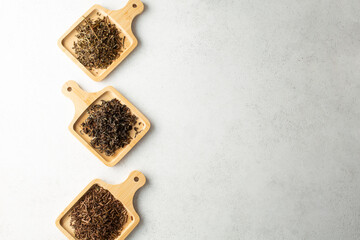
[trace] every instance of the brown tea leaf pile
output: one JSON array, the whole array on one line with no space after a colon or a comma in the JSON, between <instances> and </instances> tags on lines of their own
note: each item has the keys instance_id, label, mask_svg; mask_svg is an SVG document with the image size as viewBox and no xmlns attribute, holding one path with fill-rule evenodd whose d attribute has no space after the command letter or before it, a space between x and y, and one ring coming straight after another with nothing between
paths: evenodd
<instances>
[{"instance_id":1,"label":"brown tea leaf pile","mask_svg":"<svg viewBox=\"0 0 360 240\"><path fill-rule=\"evenodd\" d=\"M120 32L116 26L110 22L108 16L96 19L94 22L91 18L86 18L83 24L81 24L76 28L77 32L76 36L78 41L74 42L73 48L78 59L80 63L90 70L94 69L105 69L112 64L113 61L119 57L124 47L125 40L125 36L123 37L120 36Z\"/></svg>"},{"instance_id":2,"label":"brown tea leaf pile","mask_svg":"<svg viewBox=\"0 0 360 240\"><path fill-rule=\"evenodd\" d=\"M134 127L137 122L137 117L131 113L131 110L125 105L120 103L120 101L114 98L114 99L107 101L102 100L101 105L97 104L92 106L88 111L89 116L81 125L82 129L81 132L86 134L92 138L90 143L92 147L98 149L101 153L105 153L105 155L110 156L114 154L117 149L125 147L132 139L130 133L133 127L137 134L137 127Z\"/></svg>"},{"instance_id":3,"label":"brown tea leaf pile","mask_svg":"<svg viewBox=\"0 0 360 240\"><path fill-rule=\"evenodd\" d=\"M70 224L75 230L75 237L80 240L112 240L119 236L124 225L127 221L128 216L126 210L120 201L116 199L109 191L97 185L93 185L89 190L76 205L75 205L70 214L71 219Z\"/></svg>"}]
</instances>

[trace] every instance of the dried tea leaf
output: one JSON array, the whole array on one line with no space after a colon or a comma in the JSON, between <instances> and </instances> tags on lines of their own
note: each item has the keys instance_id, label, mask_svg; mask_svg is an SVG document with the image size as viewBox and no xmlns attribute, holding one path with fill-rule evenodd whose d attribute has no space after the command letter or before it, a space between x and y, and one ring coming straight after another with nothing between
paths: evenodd
<instances>
[{"instance_id":1,"label":"dried tea leaf","mask_svg":"<svg viewBox=\"0 0 360 240\"><path fill-rule=\"evenodd\" d=\"M114 98L114 99L107 101L102 100L101 105L97 104L92 106L88 111L89 116L81 125L82 128L81 133L87 134L88 136L92 137L90 144L101 152L108 156L113 155L118 148L123 148L131 142L132 138L130 134L132 130L137 122L137 117L131 113L131 110L125 105L120 103L120 101ZM137 135L138 131L139 130L134 129Z\"/></svg>"},{"instance_id":2,"label":"dried tea leaf","mask_svg":"<svg viewBox=\"0 0 360 240\"><path fill-rule=\"evenodd\" d=\"M123 37L120 36L120 31L115 25L111 23L108 17L99 18L94 21L92 19L88 18L85 19L83 24L79 25L76 29L77 32L76 37L78 41L74 42L73 48L75 51L76 56L80 63L84 65L87 69L92 70L93 68L98 69L105 69L112 64L112 62L118 58L124 48L125 40L125 36Z\"/></svg>"},{"instance_id":3,"label":"dried tea leaf","mask_svg":"<svg viewBox=\"0 0 360 240\"><path fill-rule=\"evenodd\" d=\"M88 240L92 239L101 240L114 240L120 234L123 227L127 221L128 215L126 210L122 203L118 200L107 190L98 185L93 185L73 208L70 213L70 226L74 228L75 232L75 237L80 240Z\"/></svg>"}]
</instances>

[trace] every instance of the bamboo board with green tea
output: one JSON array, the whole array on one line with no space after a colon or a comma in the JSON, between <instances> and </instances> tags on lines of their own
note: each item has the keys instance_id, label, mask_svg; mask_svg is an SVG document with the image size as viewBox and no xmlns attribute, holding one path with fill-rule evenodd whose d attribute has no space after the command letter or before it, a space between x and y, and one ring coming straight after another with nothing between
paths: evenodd
<instances>
[{"instance_id":1,"label":"bamboo board with green tea","mask_svg":"<svg viewBox=\"0 0 360 240\"><path fill-rule=\"evenodd\" d=\"M134 18L143 11L144 7L143 3L139 0L129 0L125 7L119 10L109 10L99 5L95 5L88 10L85 14L72 25L58 41L58 45L62 51L92 79L95 81L101 81L121 63L135 48L138 42L132 31L131 25Z\"/></svg>"}]
</instances>

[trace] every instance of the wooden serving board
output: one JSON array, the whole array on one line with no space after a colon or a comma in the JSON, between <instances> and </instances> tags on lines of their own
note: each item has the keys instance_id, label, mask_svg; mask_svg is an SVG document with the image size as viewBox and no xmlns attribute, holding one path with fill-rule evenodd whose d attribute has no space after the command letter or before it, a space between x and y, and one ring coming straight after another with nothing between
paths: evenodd
<instances>
[{"instance_id":1,"label":"wooden serving board","mask_svg":"<svg viewBox=\"0 0 360 240\"><path fill-rule=\"evenodd\" d=\"M127 222L124 226L120 234L115 240L122 240L126 238L134 228L139 224L140 218L134 208L133 203L134 193L146 183L146 179L144 175L139 171L132 171L129 176L122 184L114 185L108 184L100 179L96 179L90 182L82 191L66 208L60 215L56 220L56 226L65 234L68 239L72 240L76 240L74 230L70 225L70 214L72 209L76 204L85 194L93 185L98 185L106 189L111 192L113 196L121 202L126 209L128 214L128 218Z\"/></svg>"},{"instance_id":2,"label":"wooden serving board","mask_svg":"<svg viewBox=\"0 0 360 240\"><path fill-rule=\"evenodd\" d=\"M129 0L126 6L119 10L110 10L103 7L99 5L95 5L92 7L72 25L68 31L58 40L58 45L62 51L64 51L89 77L95 81L101 81L112 71L134 50L138 43L136 38L133 33L131 27L134 17L141 13L143 11L144 7L143 3L139 0ZM76 27L83 24L86 18L97 19L99 13L102 16L108 16L111 22L116 25L121 32L121 36L125 36L125 49L117 59L106 69L95 69L89 70L85 67L77 60L75 52L73 48L73 43L77 40L76 36Z\"/></svg>"},{"instance_id":3,"label":"wooden serving board","mask_svg":"<svg viewBox=\"0 0 360 240\"><path fill-rule=\"evenodd\" d=\"M113 87L109 86L98 92L92 93L84 92L75 81L68 81L63 85L62 90L63 94L71 99L75 106L75 115L69 126L70 132L107 166L111 167L117 164L134 146L148 131L150 128L150 123L148 119L133 105L123 96L117 91ZM137 118L137 122L136 126L139 132L136 136L134 128L130 133L133 138L130 143L123 148L118 149L112 156L107 156L99 151L99 150L92 147L90 143L91 139L88 135L81 133L81 123L83 123L88 116L87 109L96 104L101 104L101 100L109 101L114 98L118 99L121 103L126 105Z\"/></svg>"}]
</instances>

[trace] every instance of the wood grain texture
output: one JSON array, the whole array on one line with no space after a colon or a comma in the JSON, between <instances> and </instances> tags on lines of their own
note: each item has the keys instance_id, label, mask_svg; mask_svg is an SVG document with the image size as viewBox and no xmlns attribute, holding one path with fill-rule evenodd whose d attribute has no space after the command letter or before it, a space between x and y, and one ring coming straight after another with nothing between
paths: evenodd
<instances>
[{"instance_id":1,"label":"wood grain texture","mask_svg":"<svg viewBox=\"0 0 360 240\"><path fill-rule=\"evenodd\" d=\"M62 86L62 93L73 101L75 108L75 112L74 117L69 126L70 132L85 146L107 166L111 167L117 164L140 140L149 130L151 125L148 119L133 105L122 95L117 90L110 86L109 86L98 92L93 93L89 93L81 89L75 81L68 81ZM118 149L112 156L107 156L99 151L99 150L92 147L90 143L91 139L88 135L81 133L81 124L88 117L87 110L90 106L97 104L101 104L101 100L109 101L114 98L118 99L123 104L125 104L138 119L136 126L140 132L136 135L134 129L129 133L133 138L130 143L123 148Z\"/></svg>"},{"instance_id":2,"label":"wood grain texture","mask_svg":"<svg viewBox=\"0 0 360 240\"><path fill-rule=\"evenodd\" d=\"M100 5L94 5L69 28L58 41L58 45L62 51L64 51L68 57L86 73L89 77L95 81L101 81L121 63L137 46L138 42L132 31L132 22L134 18L144 10L144 4L139 0L129 0L125 7L119 10L110 10L105 8ZM125 35L125 49L117 59L106 69L97 69L89 70L85 67L77 60L75 52L73 48L74 41L78 40L75 35L76 35L76 27L83 23L86 18L96 18L98 17L97 13L99 13L103 16L109 16L111 23L115 24L121 32L121 36L124 37Z\"/></svg>"},{"instance_id":3,"label":"wood grain texture","mask_svg":"<svg viewBox=\"0 0 360 240\"><path fill-rule=\"evenodd\" d=\"M134 208L133 203L133 199L135 194L137 190L143 186L146 182L146 177L139 171L133 171L123 183L116 185L112 185L105 182L100 179L96 179L90 182L65 209L59 216L56 220L56 225L64 234L68 239L72 240L76 240L74 230L70 225L70 221L71 219L70 214L72 209L76 204L93 185L98 185L110 191L114 197L122 203L126 209L128 214L128 219L122 230L120 235L115 240L121 240L125 239L138 224L140 222L140 218Z\"/></svg>"}]
</instances>

